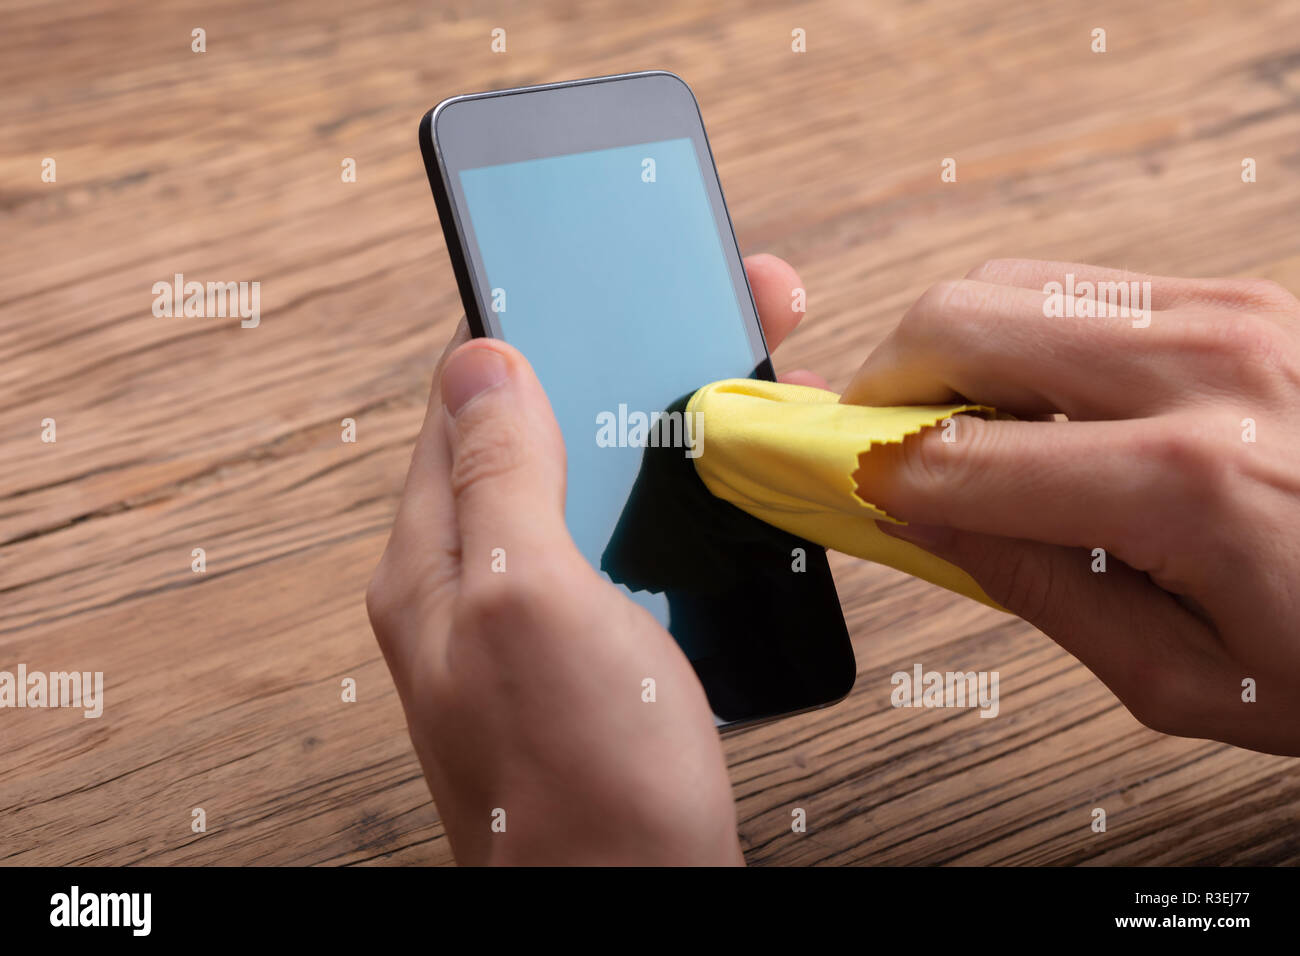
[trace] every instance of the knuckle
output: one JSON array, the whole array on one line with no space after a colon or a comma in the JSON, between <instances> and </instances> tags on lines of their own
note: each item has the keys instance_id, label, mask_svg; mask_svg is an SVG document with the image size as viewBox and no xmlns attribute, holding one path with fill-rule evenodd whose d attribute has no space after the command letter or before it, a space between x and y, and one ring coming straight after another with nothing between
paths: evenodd
<instances>
[{"instance_id":1,"label":"knuckle","mask_svg":"<svg viewBox=\"0 0 1300 956\"><path fill-rule=\"evenodd\" d=\"M945 280L928 287L904 315L899 325L899 333L905 337L922 339L933 333L941 327L950 305L955 296L960 295L965 280Z\"/></svg>"},{"instance_id":2,"label":"knuckle","mask_svg":"<svg viewBox=\"0 0 1300 956\"><path fill-rule=\"evenodd\" d=\"M1204 405L1217 399L1220 406L1226 400L1242 410L1232 421L1240 424L1242 417L1258 417L1254 413L1271 407L1293 404L1296 384L1300 379L1300 353L1297 349L1293 333L1273 321L1249 313L1214 313L1193 324L1173 332L1171 342L1172 357L1183 365L1181 372L1185 380L1188 404Z\"/></svg>"},{"instance_id":3,"label":"knuckle","mask_svg":"<svg viewBox=\"0 0 1300 956\"><path fill-rule=\"evenodd\" d=\"M1149 574L1164 573L1181 529L1201 524L1190 519L1207 499L1207 490L1221 466L1220 460L1201 438L1198 423L1189 418L1171 416L1147 421L1128 431L1115 448L1115 455L1133 464L1128 471L1133 478L1120 489L1113 508L1098 516L1097 542L1132 567Z\"/></svg>"},{"instance_id":4,"label":"knuckle","mask_svg":"<svg viewBox=\"0 0 1300 956\"><path fill-rule=\"evenodd\" d=\"M1056 582L1053 563L1047 554L1035 547L1018 547L1003 550L998 561L986 568L985 574L990 592L999 602L1025 620L1044 630L1051 630L1050 618L1054 606Z\"/></svg>"},{"instance_id":5,"label":"knuckle","mask_svg":"<svg viewBox=\"0 0 1300 956\"><path fill-rule=\"evenodd\" d=\"M544 576L516 571L505 574L490 574L466 582L459 595L453 615L457 628L482 639L505 638L514 636L524 627L554 614L559 591L549 585Z\"/></svg>"},{"instance_id":6,"label":"knuckle","mask_svg":"<svg viewBox=\"0 0 1300 956\"><path fill-rule=\"evenodd\" d=\"M968 286L967 280L943 280L929 287L922 295L918 301L919 311L933 315L941 315L954 301L960 297Z\"/></svg>"},{"instance_id":7,"label":"knuckle","mask_svg":"<svg viewBox=\"0 0 1300 956\"><path fill-rule=\"evenodd\" d=\"M899 483L904 494L932 504L940 515L946 515L945 505L950 497L950 491L961 483L964 470L964 457L958 450L961 441L947 442L943 441L943 425L904 439L901 472L903 480Z\"/></svg>"},{"instance_id":8,"label":"knuckle","mask_svg":"<svg viewBox=\"0 0 1300 956\"><path fill-rule=\"evenodd\" d=\"M1136 443L1136 454L1152 466L1146 471L1148 487L1144 489L1141 500L1163 504L1145 512L1156 522L1165 523L1179 515L1186 517L1188 506L1213 506L1221 504L1229 489L1231 469L1221 444L1206 436L1203 422L1188 418L1169 419L1155 434L1142 436Z\"/></svg>"},{"instance_id":9,"label":"knuckle","mask_svg":"<svg viewBox=\"0 0 1300 956\"><path fill-rule=\"evenodd\" d=\"M887 475L878 483L882 489L880 504L888 510L913 519L942 524L954 524L956 503L961 497L959 490L976 476L980 461L989 459L994 435L984 419L966 415L954 415L919 433L909 436L887 456Z\"/></svg>"},{"instance_id":10,"label":"knuckle","mask_svg":"<svg viewBox=\"0 0 1300 956\"><path fill-rule=\"evenodd\" d=\"M481 483L491 483L512 472L519 460L522 441L519 423L509 419L494 419L490 424L485 422L467 431L458 442L451 470L450 481L453 492L458 498L467 490Z\"/></svg>"},{"instance_id":11,"label":"knuckle","mask_svg":"<svg viewBox=\"0 0 1300 956\"><path fill-rule=\"evenodd\" d=\"M1282 329L1269 321L1248 315L1234 317L1223 326L1213 345L1221 346L1224 358L1220 361L1226 381L1255 395L1272 396L1280 384L1290 379L1283 371L1288 367L1294 346L1285 336Z\"/></svg>"},{"instance_id":12,"label":"knuckle","mask_svg":"<svg viewBox=\"0 0 1300 956\"><path fill-rule=\"evenodd\" d=\"M389 637L423 616L429 615L437 606L437 599L457 580L460 560L459 550L444 550L433 544L424 545L420 557L428 560L411 560L411 551L399 543L397 530L369 579L365 593L365 607L373 630L383 646Z\"/></svg>"},{"instance_id":13,"label":"knuckle","mask_svg":"<svg viewBox=\"0 0 1300 956\"><path fill-rule=\"evenodd\" d=\"M1264 281L1241 278L1212 278L1203 279L1173 280L1169 288L1173 294L1172 300L1175 305L1228 310L1235 310L1250 306L1256 301L1255 296L1261 288L1254 283Z\"/></svg>"},{"instance_id":14,"label":"knuckle","mask_svg":"<svg viewBox=\"0 0 1300 956\"><path fill-rule=\"evenodd\" d=\"M1246 360L1273 360L1282 345L1280 331L1275 325L1248 313L1230 313L1214 318L1203 327L1211 354L1218 352Z\"/></svg>"},{"instance_id":15,"label":"knuckle","mask_svg":"<svg viewBox=\"0 0 1300 956\"><path fill-rule=\"evenodd\" d=\"M965 276L966 280L985 281L993 277L1007 273L1012 267L1015 260L993 258L985 260L970 270Z\"/></svg>"},{"instance_id":16,"label":"knuckle","mask_svg":"<svg viewBox=\"0 0 1300 956\"><path fill-rule=\"evenodd\" d=\"M1239 299L1247 303L1271 309L1284 310L1296 308L1300 303L1290 291L1275 281L1259 278L1232 280Z\"/></svg>"},{"instance_id":17,"label":"knuckle","mask_svg":"<svg viewBox=\"0 0 1300 956\"><path fill-rule=\"evenodd\" d=\"M400 580L391 569L385 556L380 561L368 583L365 594L365 600L368 618L376 635L381 636L389 630L396 609L402 606L403 602L400 592L401 586Z\"/></svg>"}]
</instances>

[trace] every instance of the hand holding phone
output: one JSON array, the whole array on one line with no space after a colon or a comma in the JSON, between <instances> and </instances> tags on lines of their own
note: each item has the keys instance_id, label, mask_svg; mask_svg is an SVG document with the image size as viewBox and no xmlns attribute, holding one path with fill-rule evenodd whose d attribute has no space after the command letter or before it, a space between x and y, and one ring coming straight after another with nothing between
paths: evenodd
<instances>
[{"instance_id":1,"label":"hand holding phone","mask_svg":"<svg viewBox=\"0 0 1300 956\"><path fill-rule=\"evenodd\" d=\"M668 161L657 169L686 179L687 192L677 198L673 216L658 220L675 228L694 221L696 254L703 245L710 266L677 257L679 284L705 283L719 311L704 315L684 300L686 321L702 320L699 354L666 364L655 357L680 346L682 315L636 312L628 286L653 299L655 286L619 260L625 282L606 286L611 299L575 309L568 321L605 319L604 350L585 355L572 327L558 321L546 282L564 284L569 256L540 269L536 250L566 230L580 243L590 220L571 209L574 194L609 158L591 156L575 187L574 169L531 167L519 181L497 180L486 193L485 215L508 227L503 196L534 210L531 222L496 231L493 256L515 244L510 283L518 313L541 320L537 329L506 330L509 292L502 288L502 313L490 312L496 292L468 272L480 247L458 244L451 252L472 328L527 342L528 357L499 338L470 342L464 326L440 364L391 537L366 595L370 617L403 702L411 735L458 859L464 862L739 863L735 811L716 724L736 724L825 703L846 693L853 676L852 658L822 552L815 550L804 604L779 594L787 652L803 640L812 681L793 668L782 676L763 632L773 595L759 594L737 612L749 622L738 629L729 615L737 600L715 602L715 621L734 638L749 628L752 654L737 641L706 670L685 655L649 602L608 581L595 567L641 464L641 449L616 449L604 460L577 448L592 466L575 474L574 449L584 441L591 396L624 380L641 381L656 404L686 383L735 373L735 361L770 376L763 334L774 347L801 317L787 307L800 280L786 264L767 256L746 264L721 239L721 191L712 206L699 164L708 154L694 103L679 80L657 76L648 103L671 95L670 131L686 132L689 143L655 154ZM575 107L561 151L591 142L588 124L622 99L615 96L602 111L567 102L543 117L556 124ZM662 263L664 234L632 235L655 218L620 221L619 234ZM584 549L572 534L574 519L594 504L602 517ZM450 191L435 187L446 232L460 243ZM551 409L566 376L578 385L565 391L570 435ZM513 138L538 149L539 128L515 126ZM427 159L435 154L431 113L421 128ZM552 371L546 388L529 362L535 355ZM619 329L642 335L642 349L631 348ZM627 360L611 366L610 348L625 352ZM466 149L479 138L452 137ZM793 380L822 385L806 372ZM445 173L435 156L430 175ZM726 580L745 579L732 567Z\"/></svg>"},{"instance_id":2,"label":"hand holding phone","mask_svg":"<svg viewBox=\"0 0 1300 956\"><path fill-rule=\"evenodd\" d=\"M410 733L459 862L739 863L734 805L714 718L694 674L669 633L614 585L602 579L577 550L563 520L564 446L540 384L518 352L498 341L472 342L464 323L440 363L390 539L366 595L369 614L405 708ZM762 314L767 339L775 348L799 318L780 308L800 279L787 264L766 255L746 263L757 302L774 306ZM493 542L502 549L501 564L465 562L465 540ZM509 376L486 392L477 391L498 359Z\"/></svg>"}]
</instances>

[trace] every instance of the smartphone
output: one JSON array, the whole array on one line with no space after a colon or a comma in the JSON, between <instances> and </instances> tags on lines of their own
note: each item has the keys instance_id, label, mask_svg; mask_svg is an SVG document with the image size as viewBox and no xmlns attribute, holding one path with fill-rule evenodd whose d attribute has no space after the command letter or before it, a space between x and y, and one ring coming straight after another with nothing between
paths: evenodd
<instances>
[{"instance_id":1,"label":"smartphone","mask_svg":"<svg viewBox=\"0 0 1300 956\"><path fill-rule=\"evenodd\" d=\"M693 471L694 438L707 450L707 429L681 430L685 397L712 380L742 377L775 378L696 99L684 81L672 73L653 71L452 97L423 116L418 138L471 332L507 340L528 358L547 393L564 437L568 461L566 522L583 556L671 631L702 682L718 724L727 729L826 706L847 697L856 675L854 655L824 550L769 526L709 494Z\"/></svg>"}]
</instances>

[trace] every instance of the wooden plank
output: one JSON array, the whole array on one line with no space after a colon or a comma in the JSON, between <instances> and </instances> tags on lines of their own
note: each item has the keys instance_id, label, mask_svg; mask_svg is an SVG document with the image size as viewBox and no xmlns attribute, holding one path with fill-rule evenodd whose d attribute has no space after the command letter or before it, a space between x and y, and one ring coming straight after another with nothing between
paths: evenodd
<instances>
[{"instance_id":1,"label":"wooden plank","mask_svg":"<svg viewBox=\"0 0 1300 956\"><path fill-rule=\"evenodd\" d=\"M1179 275L1263 275L1300 290L1295 224L1300 220L1300 8L1284 2L910 3L663 2L643 12L597 3L484 4L211 2L195 14L136 1L9 5L0 39L0 444L0 667L104 670L109 704L100 721L62 710L0 712L0 861L7 863L448 864L452 854L410 748L396 696L366 622L362 595L395 509L434 362L460 311L414 136L419 115L448 94L655 67L681 72L699 96L743 250L781 254L802 270L811 316L777 356L778 368L814 367L839 386L924 288L993 256L1063 258ZM1088 672L1030 627L884 568L834 561L859 660L859 685L843 705L727 738L743 843L753 864L1297 863L1300 772L1295 762L1206 742L1163 738L1139 726ZM891 709L889 675L920 661L928 668L1000 671L1002 714ZM176 274L261 282L263 323L153 318L151 284ZM790 833L791 808L808 810L809 834ZM489 31L506 27L509 53L490 53ZM1108 833L1090 833L1092 807L1108 809ZM1090 30L1107 29L1109 53L1090 53ZM1240 161L1256 158L1260 181L1241 184ZM342 418L358 420L358 443L340 443ZM341 679L358 680L359 702L340 702ZM958 183L939 182L944 157L958 160ZM209 832L191 833L191 808L207 810ZM57 419L57 444L38 440L44 417ZM208 551L207 574L190 572L193 547ZM792 28L807 30L808 53L790 52ZM358 182L340 182L343 158L357 159ZM190 52L193 28L207 30L207 53ZM45 156L57 160L57 183L40 182Z\"/></svg>"}]
</instances>

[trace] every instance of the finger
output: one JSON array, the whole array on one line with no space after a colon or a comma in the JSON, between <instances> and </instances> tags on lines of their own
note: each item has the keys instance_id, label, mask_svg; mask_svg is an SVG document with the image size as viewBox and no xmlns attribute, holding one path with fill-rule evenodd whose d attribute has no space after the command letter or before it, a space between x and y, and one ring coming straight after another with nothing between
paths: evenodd
<instances>
[{"instance_id":1,"label":"finger","mask_svg":"<svg viewBox=\"0 0 1300 956\"><path fill-rule=\"evenodd\" d=\"M1269 283L1253 279L1226 278L1196 279L1169 277L1079 263L1022 259L993 259L974 267L965 277L970 280L1041 290L1049 283L1065 283L1067 275L1073 275L1076 288L1081 281L1090 283L1094 286L1093 298L1102 297L1105 291L1095 288L1101 283L1125 283L1132 289L1132 283L1150 283L1152 308L1159 312L1190 304L1237 310L1253 306L1269 305L1288 294Z\"/></svg>"},{"instance_id":2,"label":"finger","mask_svg":"<svg viewBox=\"0 0 1300 956\"><path fill-rule=\"evenodd\" d=\"M445 424L439 384L443 367L454 350L472 337L464 316L437 363L422 425L414 448L392 534L400 539L398 543L419 542L419 550L427 549L436 563L422 569L437 582L454 580L459 564L458 555L459 539L455 523L455 513L447 479L451 467L444 429Z\"/></svg>"},{"instance_id":3,"label":"finger","mask_svg":"<svg viewBox=\"0 0 1300 956\"><path fill-rule=\"evenodd\" d=\"M1199 735L1218 716L1206 707L1216 700L1230 701L1232 696L1219 693L1221 681L1215 676L1224 657L1212 630L1171 595L1152 585L1147 577L1115 559L1101 566L1088 551L935 527L899 526L881 522L882 531L911 542L967 571L994 600L1046 633L1105 683L1144 724L1166 733Z\"/></svg>"},{"instance_id":4,"label":"finger","mask_svg":"<svg viewBox=\"0 0 1300 956\"><path fill-rule=\"evenodd\" d=\"M406 623L437 614L454 592L460 569L460 545L449 479L451 462L448 450L439 384L440 371L451 352L471 335L463 318L437 365L422 425L416 440L390 537L367 594L368 610L400 692L405 693L404 675L411 673L411 661L428 629Z\"/></svg>"},{"instance_id":5,"label":"finger","mask_svg":"<svg viewBox=\"0 0 1300 956\"><path fill-rule=\"evenodd\" d=\"M1152 543L1162 539L1157 530L1167 511L1184 504L1182 491L1169 476L1170 460L1144 426L1088 422L989 421L963 415L952 418L952 424L907 437L902 443L878 446L860 457L855 479L859 496L900 520L1075 547L1102 547L1127 559L1136 558L1131 543L1146 533Z\"/></svg>"},{"instance_id":6,"label":"finger","mask_svg":"<svg viewBox=\"0 0 1300 956\"><path fill-rule=\"evenodd\" d=\"M494 560L512 570L527 562L554 562L557 547L573 547L564 520L565 482L565 447L549 402L530 365L515 348L499 340L479 339L457 348L442 371L441 388L451 460L449 482L460 540L462 588L493 573Z\"/></svg>"},{"instance_id":7,"label":"finger","mask_svg":"<svg viewBox=\"0 0 1300 956\"><path fill-rule=\"evenodd\" d=\"M452 336L442 353L435 367L434 384L439 382L443 368L453 352L462 345L473 338L465 316L462 315ZM440 390L436 388L431 391L431 402L436 400L440 405L441 401Z\"/></svg>"},{"instance_id":8,"label":"finger","mask_svg":"<svg viewBox=\"0 0 1300 956\"><path fill-rule=\"evenodd\" d=\"M1128 417L1170 406L1186 384L1162 373L1147 357L1149 351L1158 352L1168 336L1159 327L1133 328L1134 319L1120 316L1047 316L1044 308L1050 297L1040 290L965 280L934 285L909 309L900 324L868 358L845 391L841 401L866 405L949 403L958 397L996 406L1022 416L1062 412L1072 419L1104 419Z\"/></svg>"},{"instance_id":9,"label":"finger","mask_svg":"<svg viewBox=\"0 0 1300 956\"><path fill-rule=\"evenodd\" d=\"M822 376L805 369L799 369L778 375L778 381L788 384L793 384L817 388L824 390L829 390L830 386Z\"/></svg>"},{"instance_id":10,"label":"finger","mask_svg":"<svg viewBox=\"0 0 1300 956\"><path fill-rule=\"evenodd\" d=\"M795 290L803 289L798 274L790 265L780 258L766 253L745 258L744 263L769 351L774 351L803 318L804 312L793 310L796 303L794 296Z\"/></svg>"},{"instance_id":11,"label":"finger","mask_svg":"<svg viewBox=\"0 0 1300 956\"><path fill-rule=\"evenodd\" d=\"M1153 296L1159 296L1158 303L1153 301L1153 308L1164 310L1176 303L1170 294L1172 287L1183 280L1162 277L1120 269L1060 261L1006 258L989 260L971 269L964 277L969 280L1043 291L1043 287L1049 283L1064 283L1066 275L1073 275L1075 283L1086 282L1092 284L1094 297L1097 283L1114 283L1151 282Z\"/></svg>"}]
</instances>

